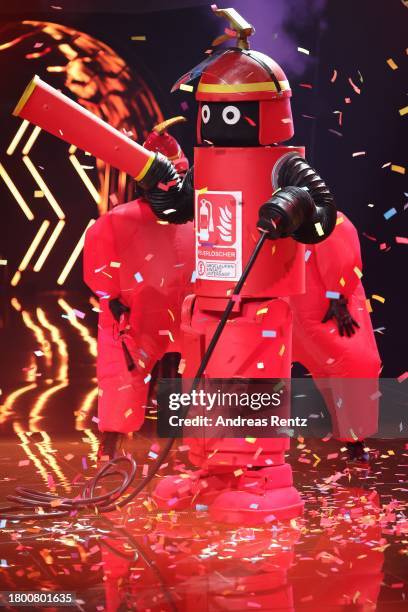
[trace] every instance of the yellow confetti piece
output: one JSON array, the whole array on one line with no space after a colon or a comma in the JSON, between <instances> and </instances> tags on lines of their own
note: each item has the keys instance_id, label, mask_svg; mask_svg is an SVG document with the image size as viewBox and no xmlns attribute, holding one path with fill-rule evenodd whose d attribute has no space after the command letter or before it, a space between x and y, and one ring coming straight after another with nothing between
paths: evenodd
<instances>
[{"instance_id":1,"label":"yellow confetti piece","mask_svg":"<svg viewBox=\"0 0 408 612\"><path fill-rule=\"evenodd\" d=\"M316 223L315 222L315 227L318 235L321 236L325 235L324 234L324 232L322 226L320 222Z\"/></svg>"},{"instance_id":2,"label":"yellow confetti piece","mask_svg":"<svg viewBox=\"0 0 408 612\"><path fill-rule=\"evenodd\" d=\"M183 91L189 92L193 92L193 86L185 84L180 84L179 89Z\"/></svg>"},{"instance_id":3,"label":"yellow confetti piece","mask_svg":"<svg viewBox=\"0 0 408 612\"><path fill-rule=\"evenodd\" d=\"M242 469L238 469L234 471L234 476L238 477L243 474L243 470Z\"/></svg>"},{"instance_id":4,"label":"yellow confetti piece","mask_svg":"<svg viewBox=\"0 0 408 612\"><path fill-rule=\"evenodd\" d=\"M42 190L35 190L34 193L34 197L36 198L40 198L44 197L44 194Z\"/></svg>"},{"instance_id":5,"label":"yellow confetti piece","mask_svg":"<svg viewBox=\"0 0 408 612\"><path fill-rule=\"evenodd\" d=\"M405 174L405 167L400 166L398 165L392 164L391 167L391 171L402 174Z\"/></svg>"},{"instance_id":6,"label":"yellow confetti piece","mask_svg":"<svg viewBox=\"0 0 408 612\"><path fill-rule=\"evenodd\" d=\"M112 261L111 263L110 261L110 267L114 268L118 268L122 265L121 264L120 262L116 262Z\"/></svg>"},{"instance_id":7,"label":"yellow confetti piece","mask_svg":"<svg viewBox=\"0 0 408 612\"><path fill-rule=\"evenodd\" d=\"M197 195L200 195L206 193L208 191L208 187L204 187L198 190L197 191Z\"/></svg>"},{"instance_id":8,"label":"yellow confetti piece","mask_svg":"<svg viewBox=\"0 0 408 612\"><path fill-rule=\"evenodd\" d=\"M356 266L353 269L354 273L356 274L359 279L361 279L363 275L362 271Z\"/></svg>"},{"instance_id":9,"label":"yellow confetti piece","mask_svg":"<svg viewBox=\"0 0 408 612\"><path fill-rule=\"evenodd\" d=\"M175 319L174 315L170 309L167 309L168 312L170 316L174 323Z\"/></svg>"},{"instance_id":10,"label":"yellow confetti piece","mask_svg":"<svg viewBox=\"0 0 408 612\"><path fill-rule=\"evenodd\" d=\"M386 302L385 301L385 297L384 299L382 296L375 294L374 293L371 297L376 300L382 303Z\"/></svg>"},{"instance_id":11,"label":"yellow confetti piece","mask_svg":"<svg viewBox=\"0 0 408 612\"><path fill-rule=\"evenodd\" d=\"M157 224L163 225L167 225L170 223L166 221L156 220Z\"/></svg>"},{"instance_id":12,"label":"yellow confetti piece","mask_svg":"<svg viewBox=\"0 0 408 612\"><path fill-rule=\"evenodd\" d=\"M368 313L374 312L373 311L371 304L370 299L366 299L366 308Z\"/></svg>"},{"instance_id":13,"label":"yellow confetti piece","mask_svg":"<svg viewBox=\"0 0 408 612\"><path fill-rule=\"evenodd\" d=\"M255 438L247 437L249 438L245 438L245 441L251 444L254 444L256 442L256 438Z\"/></svg>"},{"instance_id":14,"label":"yellow confetti piece","mask_svg":"<svg viewBox=\"0 0 408 612\"><path fill-rule=\"evenodd\" d=\"M398 69L398 66L392 58L390 58L386 60L386 62L390 67L393 71L394 70Z\"/></svg>"},{"instance_id":15,"label":"yellow confetti piece","mask_svg":"<svg viewBox=\"0 0 408 612\"><path fill-rule=\"evenodd\" d=\"M286 348L284 344L283 343L279 351L279 356L283 356L283 355L285 351L285 347Z\"/></svg>"},{"instance_id":16,"label":"yellow confetti piece","mask_svg":"<svg viewBox=\"0 0 408 612\"><path fill-rule=\"evenodd\" d=\"M337 217L336 221L336 225L338 225L344 222L344 217L342 216L338 216L340 217Z\"/></svg>"},{"instance_id":17,"label":"yellow confetti piece","mask_svg":"<svg viewBox=\"0 0 408 612\"><path fill-rule=\"evenodd\" d=\"M399 114L402 116L406 115L408 112L408 106L406 106L399 109Z\"/></svg>"},{"instance_id":18,"label":"yellow confetti piece","mask_svg":"<svg viewBox=\"0 0 408 612\"><path fill-rule=\"evenodd\" d=\"M257 364L257 368L260 369L264 369L264 363L262 362L258 362Z\"/></svg>"},{"instance_id":19,"label":"yellow confetti piece","mask_svg":"<svg viewBox=\"0 0 408 612\"><path fill-rule=\"evenodd\" d=\"M7 265L8 261L9 260L4 259L0 259L0 265L4 266Z\"/></svg>"},{"instance_id":20,"label":"yellow confetti piece","mask_svg":"<svg viewBox=\"0 0 408 612\"><path fill-rule=\"evenodd\" d=\"M276 249L276 245L272 245L271 253L273 257L274 253L275 255Z\"/></svg>"},{"instance_id":21,"label":"yellow confetti piece","mask_svg":"<svg viewBox=\"0 0 408 612\"><path fill-rule=\"evenodd\" d=\"M146 41L146 35L139 35L135 36L131 36L131 40L138 41Z\"/></svg>"},{"instance_id":22,"label":"yellow confetti piece","mask_svg":"<svg viewBox=\"0 0 408 612\"><path fill-rule=\"evenodd\" d=\"M259 309L256 313L256 315L260 315L265 314L268 312L268 308L263 308Z\"/></svg>"},{"instance_id":23,"label":"yellow confetti piece","mask_svg":"<svg viewBox=\"0 0 408 612\"><path fill-rule=\"evenodd\" d=\"M341 277L339 282L342 287L344 287L346 284L346 282L344 278L342 277Z\"/></svg>"},{"instance_id":24,"label":"yellow confetti piece","mask_svg":"<svg viewBox=\"0 0 408 612\"><path fill-rule=\"evenodd\" d=\"M129 409L125 412L125 418L128 418L133 412L133 411L131 408Z\"/></svg>"}]
</instances>

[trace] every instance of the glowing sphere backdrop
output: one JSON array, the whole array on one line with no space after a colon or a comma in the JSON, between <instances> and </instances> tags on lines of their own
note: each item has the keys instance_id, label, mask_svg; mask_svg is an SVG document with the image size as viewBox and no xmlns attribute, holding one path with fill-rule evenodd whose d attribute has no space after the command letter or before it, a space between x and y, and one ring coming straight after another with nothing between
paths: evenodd
<instances>
[{"instance_id":1,"label":"glowing sphere backdrop","mask_svg":"<svg viewBox=\"0 0 408 612\"><path fill-rule=\"evenodd\" d=\"M133 186L126 176L118 173L98 160L43 133L39 129L2 112L2 148L0 152L0 195L10 223L5 248L7 252L9 282L14 287L26 284L64 285L81 253L84 232L90 223L110 206L132 198ZM135 140L142 142L151 128L164 118L154 95L142 77L128 67L125 61L109 46L87 34L56 23L26 20L7 24L0 31L0 66L4 82L8 84L7 99L17 101L33 74L37 74L116 128L131 134ZM10 239L13 248L6 248Z\"/></svg>"}]
</instances>

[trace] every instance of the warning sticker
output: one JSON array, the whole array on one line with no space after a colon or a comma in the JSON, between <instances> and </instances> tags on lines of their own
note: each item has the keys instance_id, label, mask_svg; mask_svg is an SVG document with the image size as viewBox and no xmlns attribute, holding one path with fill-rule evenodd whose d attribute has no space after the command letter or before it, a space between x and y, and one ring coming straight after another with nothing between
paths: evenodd
<instances>
[{"instance_id":1,"label":"warning sticker","mask_svg":"<svg viewBox=\"0 0 408 612\"><path fill-rule=\"evenodd\" d=\"M242 192L208 191L200 194L196 191L195 215L196 225L196 269L198 278L210 280L239 280L242 272Z\"/></svg>"}]
</instances>

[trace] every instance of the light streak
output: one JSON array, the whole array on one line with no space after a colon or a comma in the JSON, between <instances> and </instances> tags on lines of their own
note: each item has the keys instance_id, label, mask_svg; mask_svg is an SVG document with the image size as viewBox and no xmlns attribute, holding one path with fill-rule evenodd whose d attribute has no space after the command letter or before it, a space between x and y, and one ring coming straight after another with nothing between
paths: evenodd
<instances>
[{"instance_id":1,"label":"light streak","mask_svg":"<svg viewBox=\"0 0 408 612\"><path fill-rule=\"evenodd\" d=\"M34 253L47 230L50 224L49 220L44 220L22 260L16 272L11 281L11 286L16 286L21 278L21 272L25 270L31 259Z\"/></svg>"},{"instance_id":2,"label":"light streak","mask_svg":"<svg viewBox=\"0 0 408 612\"><path fill-rule=\"evenodd\" d=\"M86 187L94 200L99 205L101 200L101 196L86 173L86 172L75 155L70 155L69 158L72 164Z\"/></svg>"},{"instance_id":3,"label":"light streak","mask_svg":"<svg viewBox=\"0 0 408 612\"><path fill-rule=\"evenodd\" d=\"M64 219L65 215L57 202L43 179L29 157L27 156L23 156L23 161L26 166L33 177L35 181L43 193L52 208L59 219Z\"/></svg>"},{"instance_id":4,"label":"light streak","mask_svg":"<svg viewBox=\"0 0 408 612\"><path fill-rule=\"evenodd\" d=\"M65 224L65 220L59 220L57 224L42 251L42 252L34 266L33 269L35 272L39 272L41 269L50 252L59 236Z\"/></svg>"},{"instance_id":5,"label":"light streak","mask_svg":"<svg viewBox=\"0 0 408 612\"><path fill-rule=\"evenodd\" d=\"M31 134L22 150L22 154L27 156L41 131L41 127L35 126Z\"/></svg>"},{"instance_id":6,"label":"light streak","mask_svg":"<svg viewBox=\"0 0 408 612\"><path fill-rule=\"evenodd\" d=\"M9 146L6 151L7 156L8 155L12 155L29 125L29 121L24 119L21 123L18 129Z\"/></svg>"},{"instance_id":7,"label":"light streak","mask_svg":"<svg viewBox=\"0 0 408 612\"><path fill-rule=\"evenodd\" d=\"M79 332L84 341L88 344L89 349L89 353L95 358L97 354L97 344L96 339L92 337L87 327L83 324L78 321L73 312L72 308L63 298L59 298L58 303L63 310L68 314L68 319L71 325L76 328Z\"/></svg>"},{"instance_id":8,"label":"light streak","mask_svg":"<svg viewBox=\"0 0 408 612\"><path fill-rule=\"evenodd\" d=\"M3 166L0 162L0 175L3 179L6 185L15 199L25 215L30 222L34 219L34 215L22 196L8 174Z\"/></svg>"},{"instance_id":9,"label":"light streak","mask_svg":"<svg viewBox=\"0 0 408 612\"><path fill-rule=\"evenodd\" d=\"M91 219L85 229L81 237L70 256L67 261L64 267L57 280L58 285L63 285L66 279L79 256L83 248L85 238L85 234L88 228L95 223L95 219Z\"/></svg>"}]
</instances>

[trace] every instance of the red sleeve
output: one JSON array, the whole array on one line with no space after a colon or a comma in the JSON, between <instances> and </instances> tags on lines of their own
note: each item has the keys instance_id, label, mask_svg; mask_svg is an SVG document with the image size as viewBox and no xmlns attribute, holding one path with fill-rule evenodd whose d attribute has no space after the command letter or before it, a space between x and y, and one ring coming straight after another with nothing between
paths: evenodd
<instances>
[{"instance_id":1,"label":"red sleeve","mask_svg":"<svg viewBox=\"0 0 408 612\"><path fill-rule=\"evenodd\" d=\"M104 295L108 295L113 298L118 297L120 292L119 273L119 268L114 265L118 263L118 259L112 227L112 220L110 212L101 217L90 227L86 233L83 256L83 269L84 281L95 294L100 298Z\"/></svg>"},{"instance_id":2,"label":"red sleeve","mask_svg":"<svg viewBox=\"0 0 408 612\"><path fill-rule=\"evenodd\" d=\"M340 293L348 297L353 293L359 281L359 276L362 271L362 264L360 246L357 230L348 218L342 213L338 211L337 218L337 224L332 234L324 241L314 246L317 267L324 286L326 291L331 291Z\"/></svg>"}]
</instances>

